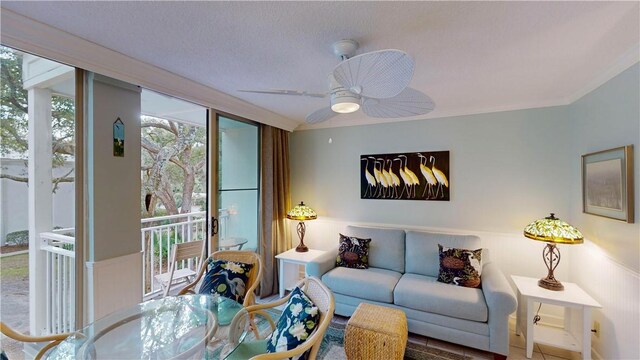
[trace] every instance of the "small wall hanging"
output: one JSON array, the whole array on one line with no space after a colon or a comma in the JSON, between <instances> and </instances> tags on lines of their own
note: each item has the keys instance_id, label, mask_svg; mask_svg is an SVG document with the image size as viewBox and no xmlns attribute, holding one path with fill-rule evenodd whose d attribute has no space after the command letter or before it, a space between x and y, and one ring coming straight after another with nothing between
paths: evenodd
<instances>
[{"instance_id":1,"label":"small wall hanging","mask_svg":"<svg viewBox=\"0 0 640 360\"><path fill-rule=\"evenodd\" d=\"M113 156L120 157L124 157L124 149L125 133L125 129L124 124L119 117L113 124Z\"/></svg>"},{"instance_id":2,"label":"small wall hanging","mask_svg":"<svg viewBox=\"0 0 640 360\"><path fill-rule=\"evenodd\" d=\"M582 155L582 174L583 208L584 213L596 215L633 223L634 219L633 168L633 144L621 147Z\"/></svg>"},{"instance_id":3,"label":"small wall hanging","mask_svg":"<svg viewBox=\"0 0 640 360\"><path fill-rule=\"evenodd\" d=\"M360 171L361 177L361 199L424 200L450 201L449 151L426 152L363 155L360 157L361 167Z\"/></svg>"}]
</instances>

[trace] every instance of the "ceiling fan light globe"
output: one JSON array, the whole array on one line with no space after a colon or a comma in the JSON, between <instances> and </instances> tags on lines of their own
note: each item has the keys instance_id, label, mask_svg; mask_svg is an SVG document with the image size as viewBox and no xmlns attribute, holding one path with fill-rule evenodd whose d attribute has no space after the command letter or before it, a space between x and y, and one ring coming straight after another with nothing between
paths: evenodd
<instances>
[{"instance_id":1,"label":"ceiling fan light globe","mask_svg":"<svg viewBox=\"0 0 640 360\"><path fill-rule=\"evenodd\" d=\"M351 113L359 110L360 106L360 98L348 92L342 91L334 94L331 99L331 109L335 112L344 114L347 113Z\"/></svg>"},{"instance_id":2,"label":"ceiling fan light globe","mask_svg":"<svg viewBox=\"0 0 640 360\"><path fill-rule=\"evenodd\" d=\"M360 106L358 103L344 102L340 103L334 104L330 107L334 112L341 113L351 113L356 111L359 110Z\"/></svg>"}]
</instances>

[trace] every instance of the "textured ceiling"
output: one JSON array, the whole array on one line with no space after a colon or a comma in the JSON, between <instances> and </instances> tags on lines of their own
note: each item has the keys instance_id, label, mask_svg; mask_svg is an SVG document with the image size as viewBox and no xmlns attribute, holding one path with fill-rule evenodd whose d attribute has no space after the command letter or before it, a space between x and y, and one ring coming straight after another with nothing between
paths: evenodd
<instances>
[{"instance_id":1,"label":"textured ceiling","mask_svg":"<svg viewBox=\"0 0 640 360\"><path fill-rule=\"evenodd\" d=\"M404 50L415 59L416 69L410 86L428 94L436 102L436 110L427 117L433 117L545 106L566 103L608 71L621 58L638 49L640 26L638 2L132 2L22 2L2 1L1 6L106 47L222 91L302 123L307 113L328 105L326 99L240 93L237 89L293 89L323 92L327 90L327 75L338 62L331 49L333 41L347 38L356 39L361 45L358 53L388 48ZM328 125L374 122L360 112L331 119Z\"/></svg>"}]
</instances>

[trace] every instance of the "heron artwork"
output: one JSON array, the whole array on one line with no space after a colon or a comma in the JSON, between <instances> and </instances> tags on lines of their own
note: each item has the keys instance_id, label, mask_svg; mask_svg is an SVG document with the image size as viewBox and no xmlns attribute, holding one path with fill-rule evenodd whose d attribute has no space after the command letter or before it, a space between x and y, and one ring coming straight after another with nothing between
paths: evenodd
<instances>
[{"instance_id":1,"label":"heron artwork","mask_svg":"<svg viewBox=\"0 0 640 360\"><path fill-rule=\"evenodd\" d=\"M404 153L370 154L360 156L360 177L361 199L404 200L449 201L451 188L450 159L449 151L413 151Z\"/></svg>"}]
</instances>

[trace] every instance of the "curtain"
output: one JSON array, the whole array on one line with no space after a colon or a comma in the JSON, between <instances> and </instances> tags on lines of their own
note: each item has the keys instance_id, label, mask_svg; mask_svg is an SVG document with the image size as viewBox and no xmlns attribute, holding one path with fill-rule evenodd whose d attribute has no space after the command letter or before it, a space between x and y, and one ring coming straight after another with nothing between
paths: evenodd
<instances>
[{"instance_id":1,"label":"curtain","mask_svg":"<svg viewBox=\"0 0 640 360\"><path fill-rule=\"evenodd\" d=\"M264 267L263 275L259 290L259 297L265 297L278 292L278 268L275 256L291 248L292 243L289 225L286 219L286 214L290 207L289 146L289 132L266 125L262 125L261 130L261 218L262 227L260 250L261 259Z\"/></svg>"}]
</instances>

